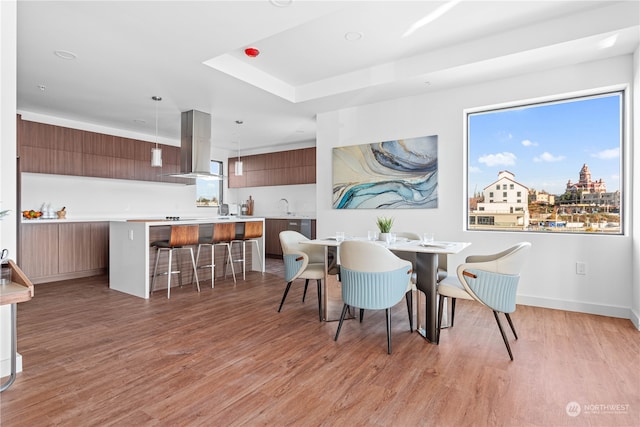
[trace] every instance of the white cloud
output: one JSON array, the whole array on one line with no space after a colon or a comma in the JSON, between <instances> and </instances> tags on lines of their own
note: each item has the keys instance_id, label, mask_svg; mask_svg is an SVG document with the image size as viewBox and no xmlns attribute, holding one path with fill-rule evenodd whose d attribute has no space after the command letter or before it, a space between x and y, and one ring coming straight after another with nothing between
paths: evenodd
<instances>
[{"instance_id":1,"label":"white cloud","mask_svg":"<svg viewBox=\"0 0 640 427\"><path fill-rule=\"evenodd\" d=\"M533 158L534 162L556 162L561 161L565 159L565 156L559 155L560 156L555 156L548 152L544 152L539 156Z\"/></svg>"},{"instance_id":2,"label":"white cloud","mask_svg":"<svg viewBox=\"0 0 640 427\"><path fill-rule=\"evenodd\" d=\"M619 148L615 148L611 149L607 149L591 155L593 157L606 160L607 159L614 159L619 158L620 153Z\"/></svg>"},{"instance_id":3,"label":"white cloud","mask_svg":"<svg viewBox=\"0 0 640 427\"><path fill-rule=\"evenodd\" d=\"M503 166L514 165L517 158L514 153L506 152L501 153L484 155L478 159L479 162L484 164L489 167L500 165Z\"/></svg>"},{"instance_id":4,"label":"white cloud","mask_svg":"<svg viewBox=\"0 0 640 427\"><path fill-rule=\"evenodd\" d=\"M538 143L532 141L530 140L526 139L521 141L521 144L526 147L534 146L538 146Z\"/></svg>"}]
</instances>

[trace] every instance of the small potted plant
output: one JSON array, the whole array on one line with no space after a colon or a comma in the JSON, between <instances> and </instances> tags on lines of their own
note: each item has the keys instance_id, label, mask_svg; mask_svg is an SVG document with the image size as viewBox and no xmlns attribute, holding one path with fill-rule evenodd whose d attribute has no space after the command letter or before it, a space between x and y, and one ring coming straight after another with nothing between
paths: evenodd
<instances>
[{"instance_id":1,"label":"small potted plant","mask_svg":"<svg viewBox=\"0 0 640 427\"><path fill-rule=\"evenodd\" d=\"M390 233L393 225L394 219L393 217L378 217L376 221L376 224L380 232L380 234L379 239L384 241L386 238L386 234Z\"/></svg>"}]
</instances>

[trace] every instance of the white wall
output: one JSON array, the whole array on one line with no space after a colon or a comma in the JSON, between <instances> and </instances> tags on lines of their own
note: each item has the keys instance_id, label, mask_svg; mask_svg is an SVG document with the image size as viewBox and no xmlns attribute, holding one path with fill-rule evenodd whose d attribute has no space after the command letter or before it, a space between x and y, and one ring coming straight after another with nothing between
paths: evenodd
<instances>
[{"instance_id":1,"label":"white wall","mask_svg":"<svg viewBox=\"0 0 640 427\"><path fill-rule=\"evenodd\" d=\"M465 188L464 131L464 109L621 84L631 84L633 75L632 57L625 56L611 59L512 78L331 112L318 114L317 147L317 164L330 168L332 147L438 134L439 187L439 208L427 210L332 210L331 205L331 175L319 173L317 177L317 214L319 235L329 235L339 229L362 235L374 227L374 219L382 214L395 216L397 230L433 231L439 239L467 241L473 244L463 253L450 257L449 266L454 269L468 254L495 252L523 240L533 242L531 260L524 270L519 290L519 303L630 318L632 292L632 264L631 211L628 203L625 215L627 221L626 236L578 235L464 231ZM574 274L577 260L587 264L587 274L583 276ZM632 195L628 180L625 189Z\"/></svg>"}]
</instances>

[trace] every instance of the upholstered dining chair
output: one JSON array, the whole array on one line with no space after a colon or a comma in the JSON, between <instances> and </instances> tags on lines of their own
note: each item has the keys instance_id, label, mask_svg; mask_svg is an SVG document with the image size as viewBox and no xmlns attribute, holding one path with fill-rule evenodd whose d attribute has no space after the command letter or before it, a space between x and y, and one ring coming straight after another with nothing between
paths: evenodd
<instances>
[{"instance_id":1,"label":"upholstered dining chair","mask_svg":"<svg viewBox=\"0 0 640 427\"><path fill-rule=\"evenodd\" d=\"M451 327L453 327L455 311L455 303L457 298L476 301L492 310L511 360L513 360L513 355L507 338L497 313L504 313L515 338L518 339L510 314L516 310L516 292L521 270L527 258L531 246L530 242L521 242L499 253L488 255L482 255L468 256L465 263L458 266L456 272L458 277L450 277L440 282L436 288L439 295L438 328L436 341L439 342L444 298L451 298Z\"/></svg>"},{"instance_id":2,"label":"upholstered dining chair","mask_svg":"<svg viewBox=\"0 0 640 427\"><path fill-rule=\"evenodd\" d=\"M410 295L413 288L411 280L412 267L411 262L398 257L386 248L374 242L362 241L346 241L340 244L340 264L342 299L344 303L342 312L334 340L337 340L345 317L349 307L360 308L360 322L362 319L364 310L385 309L386 313L387 345L388 354L392 353L391 334L391 323L390 308L397 304L402 298L406 296L411 332L413 328L412 323L413 314Z\"/></svg>"},{"instance_id":3,"label":"upholstered dining chair","mask_svg":"<svg viewBox=\"0 0 640 427\"><path fill-rule=\"evenodd\" d=\"M278 310L280 312L284 303L293 281L299 278L305 280L305 286L303 296L303 303L305 299L309 280L315 279L317 283L318 306L319 318L322 322L322 287L321 282L325 274L325 256L323 247L305 244L309 239L300 233L290 230L280 232L279 237L283 253L284 271L285 280L287 284L280 304Z\"/></svg>"}]
</instances>

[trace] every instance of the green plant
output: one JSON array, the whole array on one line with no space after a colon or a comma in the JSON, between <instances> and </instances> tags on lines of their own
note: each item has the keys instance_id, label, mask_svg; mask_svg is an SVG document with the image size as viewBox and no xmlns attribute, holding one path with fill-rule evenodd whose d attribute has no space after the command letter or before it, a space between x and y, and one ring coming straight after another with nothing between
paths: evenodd
<instances>
[{"instance_id":1,"label":"green plant","mask_svg":"<svg viewBox=\"0 0 640 427\"><path fill-rule=\"evenodd\" d=\"M4 211L0 211L0 220L5 216L9 214L10 210L2 210Z\"/></svg>"},{"instance_id":2,"label":"green plant","mask_svg":"<svg viewBox=\"0 0 640 427\"><path fill-rule=\"evenodd\" d=\"M380 232L383 233L388 233L390 232L393 225L394 219L393 217L378 217L376 221L376 225L378 226Z\"/></svg>"}]
</instances>

